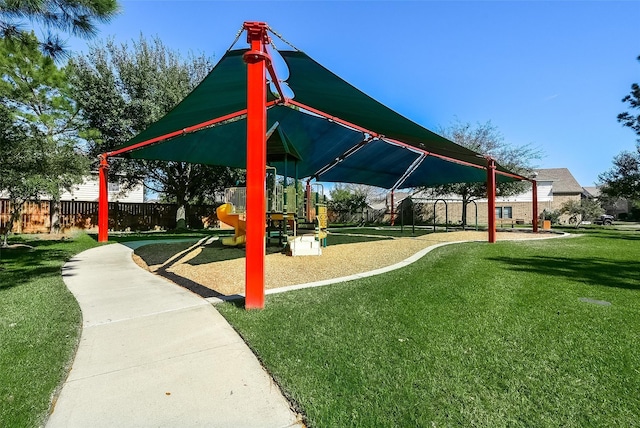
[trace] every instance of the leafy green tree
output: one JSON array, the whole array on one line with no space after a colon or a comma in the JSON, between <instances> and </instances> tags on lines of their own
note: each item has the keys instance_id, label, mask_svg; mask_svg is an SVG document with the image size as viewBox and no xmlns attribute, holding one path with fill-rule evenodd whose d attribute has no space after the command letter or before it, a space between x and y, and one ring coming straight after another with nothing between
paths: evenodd
<instances>
[{"instance_id":1,"label":"leafy green tree","mask_svg":"<svg viewBox=\"0 0 640 428\"><path fill-rule=\"evenodd\" d=\"M635 152L624 151L614 157L612 168L598 176L601 184L601 193L611 200L622 198L636 201L640 201L640 144L637 144Z\"/></svg>"},{"instance_id":2,"label":"leafy green tree","mask_svg":"<svg viewBox=\"0 0 640 428\"><path fill-rule=\"evenodd\" d=\"M627 111L619 114L617 118L623 125L629 127L634 130L635 133L640 136L640 115L637 115L631 111ZM636 110L640 109L640 85L637 83L632 83L630 93L623 98L621 102L628 104L628 108L632 110ZM640 61L640 55L637 59Z\"/></svg>"},{"instance_id":3,"label":"leafy green tree","mask_svg":"<svg viewBox=\"0 0 640 428\"><path fill-rule=\"evenodd\" d=\"M583 221L591 221L601 216L605 211L597 200L593 199L584 198L579 201L574 200L570 200L563 203L559 210L561 213L569 216L569 223L574 224L577 229Z\"/></svg>"},{"instance_id":4,"label":"leafy green tree","mask_svg":"<svg viewBox=\"0 0 640 428\"><path fill-rule=\"evenodd\" d=\"M342 217L360 212L361 210L367 206L366 200L367 194L362 189L355 187L357 188L352 189L348 186L338 184L329 192L330 196L330 200L328 202L328 208Z\"/></svg>"},{"instance_id":5,"label":"leafy green tree","mask_svg":"<svg viewBox=\"0 0 640 428\"><path fill-rule=\"evenodd\" d=\"M483 124L474 125L457 121L448 127L439 129L439 133L457 144L495 159L500 165L517 174L527 177L532 173L535 166L533 162L542 157L542 152L530 144L515 146L507 143L497 128L489 121ZM455 195L461 198L463 207L462 218L463 225L467 225L467 205L473 201L487 197L487 189L486 182L479 183L457 183L440 185L421 189L433 197L445 197L451 195ZM531 184L527 182L517 181L517 182L497 183L497 196L509 196L521 193Z\"/></svg>"},{"instance_id":6,"label":"leafy green tree","mask_svg":"<svg viewBox=\"0 0 640 428\"><path fill-rule=\"evenodd\" d=\"M107 22L118 12L118 5L116 0L0 0L0 34L3 39L17 43L30 43L30 34L25 28L25 21L34 26L40 26L47 31L44 40L38 42L41 50L45 55L56 58L67 54L59 33L67 33L84 38L90 38L97 33L96 23Z\"/></svg>"},{"instance_id":7,"label":"leafy green tree","mask_svg":"<svg viewBox=\"0 0 640 428\"><path fill-rule=\"evenodd\" d=\"M57 209L62 189L70 190L73 185L82 181L82 177L89 172L87 158L82 151L83 141L78 138L81 124L78 120L77 108L71 97L65 71L58 68L50 57L44 56L39 50L36 36L32 35L20 44L14 44L4 39L0 40L0 96L4 134L2 142L2 161L0 166L1 184L0 188L6 191L13 206L12 221L17 219L25 202L46 195L51 197L54 211L52 233L57 231Z\"/></svg>"},{"instance_id":8,"label":"leafy green tree","mask_svg":"<svg viewBox=\"0 0 640 428\"><path fill-rule=\"evenodd\" d=\"M599 175L599 180L601 184L601 191L604 196L610 200L614 200L622 198L630 200L637 203L640 199L640 137L637 141L635 151L624 151L615 156L613 160L613 166L607 171ZM629 127L639 136L640 136L640 114L633 113L633 110L640 110L640 86L636 83L632 83L630 93L623 98L622 102L628 104L629 111L620 113L617 118L623 125Z\"/></svg>"},{"instance_id":9,"label":"leafy green tree","mask_svg":"<svg viewBox=\"0 0 640 428\"><path fill-rule=\"evenodd\" d=\"M112 39L101 45L93 45L88 54L71 60L70 65L76 100L81 108L81 114L90 129L85 135L92 155L96 156L120 146L168 112L186 96L212 69L212 61L204 55L197 56L191 55L185 60L177 53L169 49L157 38L148 41L141 35L137 43L117 45ZM112 178L118 177L125 188L142 183L148 190L161 194L162 199L188 209L188 205L193 203L212 202L222 189L242 179L244 172L224 167L193 164L177 162L121 160L113 159L110 171Z\"/></svg>"}]
</instances>

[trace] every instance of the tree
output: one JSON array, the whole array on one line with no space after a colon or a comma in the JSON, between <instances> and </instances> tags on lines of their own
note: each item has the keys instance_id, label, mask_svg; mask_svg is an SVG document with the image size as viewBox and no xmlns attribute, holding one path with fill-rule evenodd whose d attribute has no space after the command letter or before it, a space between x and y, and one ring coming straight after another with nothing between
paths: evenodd
<instances>
[{"instance_id":1,"label":"tree","mask_svg":"<svg viewBox=\"0 0 640 428\"><path fill-rule=\"evenodd\" d=\"M107 22L118 12L118 6L116 0L0 0L0 34L3 39L17 43L29 43L30 35L24 27L25 20L34 25L39 25L48 30L44 40L38 42L42 52L53 59L67 54L58 32L70 33L75 36L86 38L94 36L97 32L96 24L100 22Z\"/></svg>"},{"instance_id":2,"label":"tree","mask_svg":"<svg viewBox=\"0 0 640 428\"><path fill-rule=\"evenodd\" d=\"M123 144L168 112L188 94L208 73L212 66L211 60L203 55L197 56L190 55L186 61L180 55L169 49L157 38L147 41L142 35L131 47L126 43L117 46L112 39L101 46L92 46L88 54L71 60L70 65L76 100L81 108L82 116L91 130L86 135L93 156L109 151ZM176 203L185 209L192 203L211 202L222 189L242 179L243 171L225 167L193 164L178 162L119 160L113 159L109 174L120 179L123 186L127 188L142 182L147 189L162 194L163 200Z\"/></svg>"},{"instance_id":3,"label":"tree","mask_svg":"<svg viewBox=\"0 0 640 428\"><path fill-rule=\"evenodd\" d=\"M2 161L0 165L0 189L7 191L12 204L11 223L17 219L25 202L46 195L51 197L54 208L58 206L62 189L68 189L82 181L82 177L88 173L88 161L82 150L82 140L78 138L80 124L77 119L77 109L69 94L69 88L65 72L57 67L51 58L45 56L39 51L37 39L32 35L21 44L14 44L4 39L0 40L0 102L2 106ZM52 232L56 231L57 222L55 216Z\"/></svg>"},{"instance_id":4,"label":"tree","mask_svg":"<svg viewBox=\"0 0 640 428\"><path fill-rule=\"evenodd\" d=\"M615 156L613 160L613 165L611 169L599 175L599 179L601 186L601 192L607 199L614 200L622 198L636 201L640 201L640 139L638 139L635 151L624 151ZM629 127L640 137L640 115L635 115L628 111L619 114L617 118L623 125ZM627 103L630 109L640 109L640 86L636 83L631 84L631 92L622 99L622 103Z\"/></svg>"},{"instance_id":5,"label":"tree","mask_svg":"<svg viewBox=\"0 0 640 428\"><path fill-rule=\"evenodd\" d=\"M640 115L635 115L629 111L618 114L617 119L624 125L634 130L636 134L640 136ZM625 96L622 100L623 103L627 103L630 109L640 109L640 85L634 82L631 86L631 90L629 94ZM640 61L640 55L637 59Z\"/></svg>"},{"instance_id":6,"label":"tree","mask_svg":"<svg viewBox=\"0 0 640 428\"><path fill-rule=\"evenodd\" d=\"M640 144L637 144L635 152L624 151L614 157L613 161L613 165L611 169L599 175L599 179L601 187L601 193L606 197L612 200L623 198L635 201L640 200Z\"/></svg>"},{"instance_id":7,"label":"tree","mask_svg":"<svg viewBox=\"0 0 640 428\"><path fill-rule=\"evenodd\" d=\"M355 187L357 188L352 189L345 185L336 184L334 188L329 192L330 196L330 200L328 202L328 208L340 216L351 215L360 211L367 206L366 200L367 194L362 189Z\"/></svg>"},{"instance_id":8,"label":"tree","mask_svg":"<svg viewBox=\"0 0 640 428\"><path fill-rule=\"evenodd\" d=\"M533 161L541 158L543 152L529 144L517 146L507 143L502 135L494 125L489 121L483 124L473 124L456 121L448 127L439 129L439 133L459 145L493 158L501 165L512 172L526 177L530 175L534 168ZM450 195L458 195L462 200L462 222L463 226L467 224L467 206L470 202L487 197L487 189L486 182L479 183L456 183L424 188L422 190L434 197L444 197ZM497 184L497 196L508 196L522 193L530 183L520 181Z\"/></svg>"},{"instance_id":9,"label":"tree","mask_svg":"<svg viewBox=\"0 0 640 428\"><path fill-rule=\"evenodd\" d=\"M563 203L559 211L563 214L569 215L569 223L574 224L577 229L582 222L583 221L592 220L597 218L604 214L604 210L598 201L593 199L584 198L579 201L573 200L569 200Z\"/></svg>"}]
</instances>

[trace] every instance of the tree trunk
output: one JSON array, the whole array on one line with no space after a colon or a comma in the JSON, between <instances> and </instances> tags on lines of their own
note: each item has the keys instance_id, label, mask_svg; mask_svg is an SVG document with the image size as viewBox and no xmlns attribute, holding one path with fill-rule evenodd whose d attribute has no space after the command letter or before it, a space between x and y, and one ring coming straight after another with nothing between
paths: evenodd
<instances>
[{"instance_id":1,"label":"tree trunk","mask_svg":"<svg viewBox=\"0 0 640 428\"><path fill-rule=\"evenodd\" d=\"M12 232L15 221L20 219L24 202L20 203L16 203L15 201L11 201L11 205L12 209L10 214L9 219L5 227L3 240L2 247L8 247L8 235ZM19 223L20 227L18 232L21 232L21 222Z\"/></svg>"},{"instance_id":2,"label":"tree trunk","mask_svg":"<svg viewBox=\"0 0 640 428\"><path fill-rule=\"evenodd\" d=\"M56 234L60 233L60 199L55 198L50 201L50 234Z\"/></svg>"},{"instance_id":3,"label":"tree trunk","mask_svg":"<svg viewBox=\"0 0 640 428\"><path fill-rule=\"evenodd\" d=\"M467 193L466 192L461 195L462 197L462 220L461 218L463 230L466 228L467 222L467 205L469 202L469 197Z\"/></svg>"},{"instance_id":4,"label":"tree trunk","mask_svg":"<svg viewBox=\"0 0 640 428\"><path fill-rule=\"evenodd\" d=\"M176 228L179 229L186 229L186 205L183 203L178 205L178 207L176 215Z\"/></svg>"}]
</instances>

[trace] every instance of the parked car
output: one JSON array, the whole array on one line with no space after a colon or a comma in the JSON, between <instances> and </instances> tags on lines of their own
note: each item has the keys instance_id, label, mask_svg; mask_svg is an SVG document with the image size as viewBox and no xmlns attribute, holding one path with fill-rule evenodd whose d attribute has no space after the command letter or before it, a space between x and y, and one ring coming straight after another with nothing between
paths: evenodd
<instances>
[{"instance_id":1,"label":"parked car","mask_svg":"<svg viewBox=\"0 0 640 428\"><path fill-rule=\"evenodd\" d=\"M594 220L594 224L610 225L613 223L614 217L610 215L608 215L604 214L606 215L601 215L599 219Z\"/></svg>"}]
</instances>

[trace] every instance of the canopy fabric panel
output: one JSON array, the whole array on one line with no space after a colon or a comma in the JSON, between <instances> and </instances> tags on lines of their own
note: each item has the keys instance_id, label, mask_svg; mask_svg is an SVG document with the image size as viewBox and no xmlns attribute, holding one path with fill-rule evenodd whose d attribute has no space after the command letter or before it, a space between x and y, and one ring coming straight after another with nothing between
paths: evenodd
<instances>
[{"instance_id":1,"label":"canopy fabric panel","mask_svg":"<svg viewBox=\"0 0 640 428\"><path fill-rule=\"evenodd\" d=\"M309 115L285 106L269 107L267 127L271 128L275 123L286 132L286 138L295 148L297 156L303 160L298 163L300 177L306 177L315 174L319 169L328 164L345 151L359 143L363 138L362 133L348 129L320 117ZM243 119L215 126L130 151L124 155L135 159L172 160L242 168L246 168L246 120ZM277 161L272 163L279 171L284 164Z\"/></svg>"},{"instance_id":2,"label":"canopy fabric panel","mask_svg":"<svg viewBox=\"0 0 640 428\"><path fill-rule=\"evenodd\" d=\"M269 137L267 159L281 173L284 169L284 153L289 161L296 160L299 177L315 177L318 181L359 183L388 188L398 184L405 188L465 181L470 182L486 181L486 159L479 154L458 145L405 118L352 86L301 52L282 50L281 54L289 68L288 84L294 94L293 100L321 112L354 124L379 136L370 141L365 133L295 106L276 104L267 109L267 130L273 130ZM247 134L246 116L240 115L231 121L205 126L194 132L189 132L126 151L128 147L244 110L247 102L246 66L242 56L248 49L227 52L201 84L169 113L121 147L125 152L123 156L138 159L169 160L242 168L246 167ZM270 101L276 99L267 91ZM399 145L387 138L404 143ZM510 176L500 180L514 180ZM429 154L442 155L444 159ZM422 156L420 163L415 162Z\"/></svg>"},{"instance_id":3,"label":"canopy fabric panel","mask_svg":"<svg viewBox=\"0 0 640 428\"><path fill-rule=\"evenodd\" d=\"M205 129L137 149L135 149L123 155L133 159L159 160L168 161L182 161L192 163L226 166L237 168L246 168L246 121L241 120Z\"/></svg>"},{"instance_id":4,"label":"canopy fabric panel","mask_svg":"<svg viewBox=\"0 0 640 428\"><path fill-rule=\"evenodd\" d=\"M364 145L353 154L324 173L318 176L318 181L335 182L364 183L383 188L391 188L418 158L420 154L399 146L394 146L379 140L374 140Z\"/></svg>"},{"instance_id":5,"label":"canopy fabric panel","mask_svg":"<svg viewBox=\"0 0 640 428\"><path fill-rule=\"evenodd\" d=\"M401 141L424 150L482 166L486 166L486 160L475 152L458 145L443 137L434 133L399 114L367 95L322 66L302 52L296 51L280 51L289 68L290 76L287 80L295 95L294 100L306 104L331 115L340 118L387 137Z\"/></svg>"},{"instance_id":6,"label":"canopy fabric panel","mask_svg":"<svg viewBox=\"0 0 640 428\"><path fill-rule=\"evenodd\" d=\"M125 144L121 148L127 147L135 144L214 119L240 111L246 108L247 93L246 76L246 65L243 60L242 56L246 50L233 50L227 52L199 85L173 109L159 120ZM267 91L269 95L269 100L276 99Z\"/></svg>"}]
</instances>

